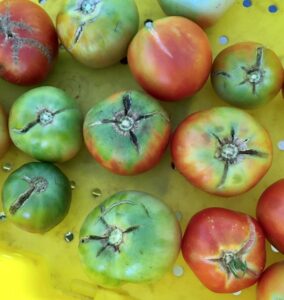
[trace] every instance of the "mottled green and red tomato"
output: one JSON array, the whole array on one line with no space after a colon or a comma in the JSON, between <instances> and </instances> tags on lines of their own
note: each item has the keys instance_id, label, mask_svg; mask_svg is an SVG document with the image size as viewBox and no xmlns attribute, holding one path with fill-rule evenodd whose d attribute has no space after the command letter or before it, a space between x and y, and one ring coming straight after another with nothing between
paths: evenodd
<instances>
[{"instance_id":1,"label":"mottled green and red tomato","mask_svg":"<svg viewBox=\"0 0 284 300\"><path fill-rule=\"evenodd\" d=\"M117 286L123 283L131 282L134 283L151 282L160 279L169 269L175 261L178 255L180 249L181 233L180 227L174 213L163 202L152 196L143 192L131 191L125 191L115 194L105 200L88 215L81 228L79 250L82 263L89 276L97 284L105 286Z\"/></svg>"},{"instance_id":2,"label":"mottled green and red tomato","mask_svg":"<svg viewBox=\"0 0 284 300\"><path fill-rule=\"evenodd\" d=\"M259 200L257 207L257 216L258 220L262 226L266 236L270 243L280 251L284 254L284 226L283 222L284 210L284 179L281 179L270 186L264 191Z\"/></svg>"},{"instance_id":3,"label":"mottled green and red tomato","mask_svg":"<svg viewBox=\"0 0 284 300\"><path fill-rule=\"evenodd\" d=\"M261 228L257 221L253 218L245 214L222 208L207 208L194 215L188 224L182 240L182 252L184 258L192 270L202 283L209 289L218 293L235 293L256 283L265 266L266 253L265 252L265 238Z\"/></svg>"},{"instance_id":4,"label":"mottled green and red tomato","mask_svg":"<svg viewBox=\"0 0 284 300\"><path fill-rule=\"evenodd\" d=\"M198 112L189 116L179 125L174 134L171 147L173 161L177 169L195 186L209 193L221 196L233 196L246 192L257 184L266 173L270 167L272 162L272 143L269 135L267 131L247 113L235 108L223 107L219 107L203 111Z\"/></svg>"},{"instance_id":5,"label":"mottled green and red tomato","mask_svg":"<svg viewBox=\"0 0 284 300\"><path fill-rule=\"evenodd\" d=\"M176 16L182 16L188 18L193 21L200 25L202 28L206 28L215 24L222 16L235 2L235 0L204 0L200 1L192 0L158 0L162 8L167 15Z\"/></svg>"},{"instance_id":6,"label":"mottled green and red tomato","mask_svg":"<svg viewBox=\"0 0 284 300\"><path fill-rule=\"evenodd\" d=\"M128 58L129 66L134 76L140 85L151 95L161 100L172 101L176 101L193 95L202 88L208 77L211 69L212 59L210 44L204 31L197 25L188 19L181 17L167 17L156 21L149 20L145 21L144 26L138 33L132 41L128 50Z\"/></svg>"},{"instance_id":7,"label":"mottled green and red tomato","mask_svg":"<svg viewBox=\"0 0 284 300\"><path fill-rule=\"evenodd\" d=\"M36 84L44 80L50 71L53 65L58 52L58 39L56 31L51 19L45 11L39 6L28 0L6 0L0 2L0 76L4 79L15 84L26 85Z\"/></svg>"},{"instance_id":8,"label":"mottled green and red tomato","mask_svg":"<svg viewBox=\"0 0 284 300\"><path fill-rule=\"evenodd\" d=\"M41 161L58 162L63 162L69 160L75 156L81 147L82 141L82 115L77 102L62 90L54 87L45 86L33 89L25 93L18 98L12 106L9 119L9 130L11 138L14 143L20 150Z\"/></svg>"},{"instance_id":9,"label":"mottled green and red tomato","mask_svg":"<svg viewBox=\"0 0 284 300\"><path fill-rule=\"evenodd\" d=\"M102 166L115 173L123 175L132 175L144 172L155 166L160 160L168 144L170 133L170 123L168 115L166 112L155 99L141 92L135 91L124 91L115 94L108 98L97 103L87 114L84 123L84 138L88 149L93 156Z\"/></svg>"},{"instance_id":10,"label":"mottled green and red tomato","mask_svg":"<svg viewBox=\"0 0 284 300\"><path fill-rule=\"evenodd\" d=\"M270 266L265 270L260 279L258 283L257 290L257 296L256 300L283 300L284 298L284 261L273 264L273 265Z\"/></svg>"},{"instance_id":11,"label":"mottled green and red tomato","mask_svg":"<svg viewBox=\"0 0 284 300\"><path fill-rule=\"evenodd\" d=\"M10 140L8 128L8 122L6 113L1 105L0 106L0 158L6 153L8 149L10 144Z\"/></svg>"},{"instance_id":12,"label":"mottled green and red tomato","mask_svg":"<svg viewBox=\"0 0 284 300\"><path fill-rule=\"evenodd\" d=\"M268 102L276 96L282 87L284 76L283 68L279 58L273 51L260 44L252 42L245 42L236 44L221 51L214 61L211 76L212 85L217 94L224 100L233 105L245 108L253 108Z\"/></svg>"},{"instance_id":13,"label":"mottled green and red tomato","mask_svg":"<svg viewBox=\"0 0 284 300\"><path fill-rule=\"evenodd\" d=\"M43 233L51 229L63 220L69 209L71 198L71 190L68 178L63 174L59 168L51 164L47 163L32 162L24 165L9 175L3 186L2 197L3 208L7 218L17 226L27 231L37 233Z\"/></svg>"},{"instance_id":14,"label":"mottled green and red tomato","mask_svg":"<svg viewBox=\"0 0 284 300\"><path fill-rule=\"evenodd\" d=\"M59 36L64 46L72 55L76 59L80 62L90 67L97 68L107 67L116 63L126 56L129 43L138 30L139 22L138 10L134 0L68 0L57 17L56 25Z\"/></svg>"}]
</instances>

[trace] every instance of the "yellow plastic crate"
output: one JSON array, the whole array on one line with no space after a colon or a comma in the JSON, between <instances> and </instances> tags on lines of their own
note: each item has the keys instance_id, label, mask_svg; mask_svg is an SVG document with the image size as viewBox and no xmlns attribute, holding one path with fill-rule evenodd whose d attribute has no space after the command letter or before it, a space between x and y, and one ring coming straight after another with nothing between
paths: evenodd
<instances>
[{"instance_id":1,"label":"yellow plastic crate","mask_svg":"<svg viewBox=\"0 0 284 300\"><path fill-rule=\"evenodd\" d=\"M183 229L192 215L203 208L214 206L224 207L245 212L254 215L257 201L263 190L270 184L284 176L284 154L277 146L280 141L284 139L283 121L284 105L281 94L270 103L251 112L270 132L274 145L274 163L267 176L251 191L241 196L227 199L211 196L193 187L177 172L172 169L169 150L157 167L141 176L123 177L109 173L95 162L84 147L76 159L59 166L76 185L69 214L62 223L44 235L31 234L20 230L6 220L0 222L0 298L7 300L81 299L110 300L187 300L208 300L255 299L255 286L243 291L239 296L215 294L205 289L187 266L180 255L174 267L156 284L139 285L129 284L123 286L120 290L112 291L96 287L88 278L81 267L77 250L79 229L88 212L109 195L125 189L134 189L148 192L165 201L177 214L181 219L180 223ZM243 1L239 0L215 26L207 30L213 50L214 56L226 46L236 42L247 41L257 41L271 48L284 60L284 41L283 37L284 19L284 0L255 0L250 8L243 8ZM120 64L104 70L94 70L86 68L75 61L62 49L55 69L44 84L60 87L78 100L84 113L96 102L122 89L141 89L136 83L131 75L128 67ZM213 92L210 82L193 98L177 103L162 103L171 116L174 127L187 115L198 110L224 105ZM1 185L7 177L10 163L13 170L32 159L12 146L5 157L1 159L0 179ZM0 80L0 101L8 110L15 99L28 89L23 87L18 87ZM156 0L136 0L140 13L140 23L149 18L156 19L164 16ZM54 20L57 13L64 1L56 0L46 0L42 5ZM283 259L283 255L274 253L267 244L268 264ZM68 244L64 239L65 232L74 232L74 240ZM270 13L267 8L272 4L277 5L279 10L275 13ZM91 191L98 187L102 192L102 196L94 197ZM229 40L227 45L220 44L220 36L226 36Z\"/></svg>"}]
</instances>

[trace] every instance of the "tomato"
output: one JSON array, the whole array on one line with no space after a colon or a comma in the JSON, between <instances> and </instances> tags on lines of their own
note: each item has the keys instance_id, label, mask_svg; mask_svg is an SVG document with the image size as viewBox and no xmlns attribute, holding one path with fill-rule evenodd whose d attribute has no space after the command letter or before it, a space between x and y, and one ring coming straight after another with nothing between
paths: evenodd
<instances>
[{"instance_id":1,"label":"tomato","mask_svg":"<svg viewBox=\"0 0 284 300\"><path fill-rule=\"evenodd\" d=\"M128 58L129 66L134 76L141 86L151 95L161 100L174 101L193 95L205 84L210 72L212 62L211 49L207 36L200 27L186 18L178 17L168 17L155 21L147 20L144 26L133 39L129 47L128 54Z\"/></svg>"},{"instance_id":2,"label":"tomato","mask_svg":"<svg viewBox=\"0 0 284 300\"><path fill-rule=\"evenodd\" d=\"M270 167L272 162L272 142L266 130L259 124L247 113L235 108L223 107L215 108L195 113L189 116L179 125L174 134L171 147L173 161L177 169L195 186L209 193L221 196L234 196L245 192L255 186L258 182L266 173Z\"/></svg>"},{"instance_id":3,"label":"tomato","mask_svg":"<svg viewBox=\"0 0 284 300\"><path fill-rule=\"evenodd\" d=\"M234 293L250 286L256 283L264 268L266 255L265 250L265 238L260 226L255 219L245 214L222 208L207 208L194 215L188 224L182 240L182 253L185 260L198 278L207 288L215 292L222 293Z\"/></svg>"},{"instance_id":4,"label":"tomato","mask_svg":"<svg viewBox=\"0 0 284 300\"><path fill-rule=\"evenodd\" d=\"M258 283L257 290L257 300L283 300L284 298L284 284L283 286L284 278L284 261L282 261L274 264L268 267L262 275Z\"/></svg>"},{"instance_id":5,"label":"tomato","mask_svg":"<svg viewBox=\"0 0 284 300\"><path fill-rule=\"evenodd\" d=\"M275 247L284 254L284 225L282 222L284 211L284 179L281 179L270 186L264 191L259 200L257 207L257 217L264 230L266 237L274 247Z\"/></svg>"},{"instance_id":6,"label":"tomato","mask_svg":"<svg viewBox=\"0 0 284 300\"><path fill-rule=\"evenodd\" d=\"M90 67L97 68L107 67L116 63L126 56L128 46L131 40L138 30L139 22L138 10L134 0L83 0L79 1L75 0L68 0L60 13L58 14L56 24L59 36L64 46L72 55L76 59L80 62Z\"/></svg>"},{"instance_id":7,"label":"tomato","mask_svg":"<svg viewBox=\"0 0 284 300\"><path fill-rule=\"evenodd\" d=\"M42 8L28 0L5 0L0 2L0 76L4 79L10 82L21 85L30 85L39 83L45 79L53 66L58 53L58 40L56 31L51 19L48 15Z\"/></svg>"},{"instance_id":8,"label":"tomato","mask_svg":"<svg viewBox=\"0 0 284 300\"><path fill-rule=\"evenodd\" d=\"M233 0L204 0L200 1L192 0L158 0L162 8L167 15L187 17L201 26L201 27L206 28L215 24L217 21L228 9L235 1Z\"/></svg>"},{"instance_id":9,"label":"tomato","mask_svg":"<svg viewBox=\"0 0 284 300\"><path fill-rule=\"evenodd\" d=\"M211 76L212 85L217 94L224 100L229 103L244 108L253 108L266 103L273 99L282 88L283 80L283 70L281 62L277 55L271 50L260 44L252 42L246 42L233 45L221 51L214 61Z\"/></svg>"},{"instance_id":10,"label":"tomato","mask_svg":"<svg viewBox=\"0 0 284 300\"><path fill-rule=\"evenodd\" d=\"M15 145L20 149L31 156L39 160L54 162L64 162L74 157L80 149L82 141L82 116L78 105L74 99L69 96L63 91L57 88L45 86L33 89L25 93L18 98L13 105L10 112L9 123L9 130L11 138Z\"/></svg>"},{"instance_id":11,"label":"tomato","mask_svg":"<svg viewBox=\"0 0 284 300\"><path fill-rule=\"evenodd\" d=\"M0 106L0 158L6 153L8 149L10 144L10 140L7 123L7 117L5 112L2 106Z\"/></svg>"},{"instance_id":12,"label":"tomato","mask_svg":"<svg viewBox=\"0 0 284 300\"><path fill-rule=\"evenodd\" d=\"M84 122L84 136L87 147L96 160L103 166L112 172L123 175L132 175L147 171L159 162L165 150L169 140L170 130L170 125L169 118L166 112L155 99L143 93L132 90L117 93L95 105L88 113Z\"/></svg>"},{"instance_id":13,"label":"tomato","mask_svg":"<svg viewBox=\"0 0 284 300\"><path fill-rule=\"evenodd\" d=\"M180 248L181 233L180 227L174 214L165 204L156 198L146 193L135 191L124 191L115 194L105 200L88 215L81 228L79 250L82 263L87 272L96 284L107 286L116 286L128 282L136 283L153 281L160 278L166 273L177 258Z\"/></svg>"},{"instance_id":14,"label":"tomato","mask_svg":"<svg viewBox=\"0 0 284 300\"><path fill-rule=\"evenodd\" d=\"M3 208L7 217L17 226L27 231L37 233L43 233L51 229L63 220L69 209L71 198L71 190L69 181L65 175L54 165L47 163L32 162L24 165L9 175L3 186L2 197Z\"/></svg>"}]
</instances>

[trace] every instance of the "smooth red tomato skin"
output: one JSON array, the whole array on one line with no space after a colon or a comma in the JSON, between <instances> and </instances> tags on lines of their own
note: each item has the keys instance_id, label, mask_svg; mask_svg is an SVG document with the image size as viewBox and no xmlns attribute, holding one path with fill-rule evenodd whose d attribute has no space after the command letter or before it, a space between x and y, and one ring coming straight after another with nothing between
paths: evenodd
<instances>
[{"instance_id":1,"label":"smooth red tomato skin","mask_svg":"<svg viewBox=\"0 0 284 300\"><path fill-rule=\"evenodd\" d=\"M222 208L209 208L201 211L192 217L185 231L182 242L182 253L185 260L202 283L209 289L218 293L231 293L239 291L254 284L257 280L265 266L266 255L265 252L265 239L261 228L255 219L245 214ZM221 257L223 252L230 251L237 252L245 246L250 240L253 242L245 254L244 259L249 269L253 270L254 276L247 272L243 277L237 278L230 274L230 277L226 274L225 269L218 264L209 260Z\"/></svg>"},{"instance_id":2,"label":"smooth red tomato skin","mask_svg":"<svg viewBox=\"0 0 284 300\"><path fill-rule=\"evenodd\" d=\"M284 210L284 179L281 179L270 186L264 191L259 200L257 207L257 217L264 230L266 237L272 245L276 247L280 252L284 253L284 226L283 222Z\"/></svg>"},{"instance_id":3,"label":"smooth red tomato skin","mask_svg":"<svg viewBox=\"0 0 284 300\"><path fill-rule=\"evenodd\" d=\"M39 83L45 79L53 66L58 53L58 39L56 31L51 19L45 11L39 6L27 0L6 0L0 3L0 20L8 19L7 24L3 25L0 30L0 44L2 45L0 49L0 76L9 82L21 85L31 85ZM11 34L13 36L7 36Z\"/></svg>"},{"instance_id":4,"label":"smooth red tomato skin","mask_svg":"<svg viewBox=\"0 0 284 300\"><path fill-rule=\"evenodd\" d=\"M284 261L283 261L276 263L268 267L262 275L258 283L257 290L257 296L256 300L280 300L284 299Z\"/></svg>"},{"instance_id":5,"label":"smooth red tomato skin","mask_svg":"<svg viewBox=\"0 0 284 300\"><path fill-rule=\"evenodd\" d=\"M208 78L212 63L212 57L210 45L207 37L203 30L196 24L185 18L181 17L167 17L153 22L150 28L146 25L140 30L131 43L128 52L128 58L129 66L134 76L141 86L150 94L156 98L167 101L176 101L195 94L205 83Z\"/></svg>"}]
</instances>

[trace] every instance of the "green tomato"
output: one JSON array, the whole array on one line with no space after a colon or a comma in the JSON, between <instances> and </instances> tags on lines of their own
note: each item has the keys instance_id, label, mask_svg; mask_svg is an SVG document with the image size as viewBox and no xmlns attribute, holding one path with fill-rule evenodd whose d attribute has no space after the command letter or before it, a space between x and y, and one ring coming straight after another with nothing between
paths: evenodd
<instances>
[{"instance_id":1,"label":"green tomato","mask_svg":"<svg viewBox=\"0 0 284 300\"><path fill-rule=\"evenodd\" d=\"M167 271L177 258L180 249L181 233L179 225L173 212L162 202L150 195L142 192L132 191L124 191L115 194L104 201L89 214L81 228L79 250L82 262L86 270L90 276L97 284L105 286L116 286L122 283L131 282L135 283L144 282L149 282L158 279Z\"/></svg>"},{"instance_id":2,"label":"green tomato","mask_svg":"<svg viewBox=\"0 0 284 300\"><path fill-rule=\"evenodd\" d=\"M87 66L95 68L101 68L109 66L118 62L126 56L129 43L138 30L139 22L139 16L137 7L134 0L68 0L57 17L56 24L58 34L64 46L72 55L76 59Z\"/></svg>"},{"instance_id":3,"label":"green tomato","mask_svg":"<svg viewBox=\"0 0 284 300\"><path fill-rule=\"evenodd\" d=\"M71 190L68 178L55 166L49 163L33 162L24 165L9 175L3 186L2 195L3 208L7 217L17 226L27 231L32 232L43 233L49 230L63 220L69 209L71 198Z\"/></svg>"},{"instance_id":4,"label":"green tomato","mask_svg":"<svg viewBox=\"0 0 284 300\"><path fill-rule=\"evenodd\" d=\"M112 172L123 175L131 175L144 172L152 168L159 162L167 147L170 135L170 121L167 113L160 105L157 101L148 95L137 91L127 91L117 93L108 98L101 101L94 106L88 113L84 122L84 134L85 142L89 151L99 163Z\"/></svg>"},{"instance_id":5,"label":"green tomato","mask_svg":"<svg viewBox=\"0 0 284 300\"><path fill-rule=\"evenodd\" d=\"M74 157L80 149L82 142L82 116L76 101L69 96L63 91L57 88L51 87L40 87L31 90L20 96L12 106L9 119L9 130L11 138L15 145L24 152L37 159L42 161L57 162L64 162Z\"/></svg>"},{"instance_id":6,"label":"green tomato","mask_svg":"<svg viewBox=\"0 0 284 300\"><path fill-rule=\"evenodd\" d=\"M212 86L220 98L233 105L243 108L254 108L268 102L274 98L282 88L283 80L283 68L280 60L274 52L260 44L252 42L247 42L243 43L238 43L227 48L220 52L214 61L211 76Z\"/></svg>"}]
</instances>

